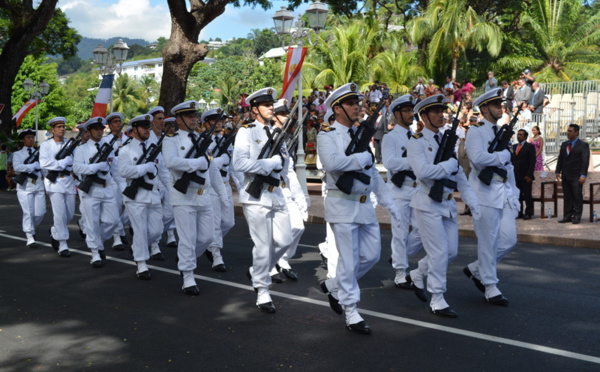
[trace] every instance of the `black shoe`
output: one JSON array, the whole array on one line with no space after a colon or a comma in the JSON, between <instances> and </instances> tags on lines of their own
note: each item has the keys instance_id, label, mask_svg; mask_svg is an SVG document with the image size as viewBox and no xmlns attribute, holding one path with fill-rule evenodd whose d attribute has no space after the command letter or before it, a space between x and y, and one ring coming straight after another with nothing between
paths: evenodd
<instances>
[{"instance_id":1,"label":"black shoe","mask_svg":"<svg viewBox=\"0 0 600 372\"><path fill-rule=\"evenodd\" d=\"M94 261L91 263L92 267L96 268L100 268L103 267L103 262L100 260L96 260L98 261Z\"/></svg>"},{"instance_id":2,"label":"black shoe","mask_svg":"<svg viewBox=\"0 0 600 372\"><path fill-rule=\"evenodd\" d=\"M572 224L579 224L581 222L581 218L579 217L573 217L572 220Z\"/></svg>"},{"instance_id":3,"label":"black shoe","mask_svg":"<svg viewBox=\"0 0 600 372\"><path fill-rule=\"evenodd\" d=\"M149 270L147 270L145 271L136 273L136 274L139 279L146 280L150 280L151 278L151 276Z\"/></svg>"},{"instance_id":4,"label":"black shoe","mask_svg":"<svg viewBox=\"0 0 600 372\"><path fill-rule=\"evenodd\" d=\"M205 257L210 261L208 262L212 263L214 262L214 258L212 252L211 253L208 249L204 251L204 252Z\"/></svg>"},{"instance_id":5,"label":"black shoe","mask_svg":"<svg viewBox=\"0 0 600 372\"><path fill-rule=\"evenodd\" d=\"M558 221L558 223L564 223L571 222L573 221L573 217L570 215L565 215L563 219Z\"/></svg>"},{"instance_id":6,"label":"black shoe","mask_svg":"<svg viewBox=\"0 0 600 372\"><path fill-rule=\"evenodd\" d=\"M154 260L161 261L165 261L165 259L164 255L160 252L157 253L150 256Z\"/></svg>"},{"instance_id":7,"label":"black shoe","mask_svg":"<svg viewBox=\"0 0 600 372\"><path fill-rule=\"evenodd\" d=\"M474 276L471 272L468 267L464 267L463 272L468 278L472 279L476 287L480 292L485 293L485 287L480 280L475 277Z\"/></svg>"},{"instance_id":8,"label":"black shoe","mask_svg":"<svg viewBox=\"0 0 600 372\"><path fill-rule=\"evenodd\" d=\"M335 313L339 315L343 314L343 309L338 300L334 298L328 289L325 282L321 282L323 283L320 283L320 287L323 293L327 294L328 296L329 303L330 307Z\"/></svg>"},{"instance_id":9,"label":"black shoe","mask_svg":"<svg viewBox=\"0 0 600 372\"><path fill-rule=\"evenodd\" d=\"M413 283L414 292L416 296L419 300L423 302L427 302L428 298L427 296L427 292L423 289L419 288L415 285Z\"/></svg>"},{"instance_id":10,"label":"black shoe","mask_svg":"<svg viewBox=\"0 0 600 372\"><path fill-rule=\"evenodd\" d=\"M58 253L60 257L67 258L71 257L71 252L67 249L65 249L59 252Z\"/></svg>"},{"instance_id":11,"label":"black shoe","mask_svg":"<svg viewBox=\"0 0 600 372\"><path fill-rule=\"evenodd\" d=\"M129 243L129 241L126 235L120 235L121 240L124 245L128 245Z\"/></svg>"},{"instance_id":12,"label":"black shoe","mask_svg":"<svg viewBox=\"0 0 600 372\"><path fill-rule=\"evenodd\" d=\"M532 218L532 216L530 215L524 215L523 218L523 220L531 220Z\"/></svg>"},{"instance_id":13,"label":"black shoe","mask_svg":"<svg viewBox=\"0 0 600 372\"><path fill-rule=\"evenodd\" d=\"M177 241L173 241L166 244L168 245L165 246L172 248L176 248L178 244L177 245Z\"/></svg>"},{"instance_id":14,"label":"black shoe","mask_svg":"<svg viewBox=\"0 0 600 372\"><path fill-rule=\"evenodd\" d=\"M275 283L279 284L283 283L283 280L279 274L280 273L278 273L271 276L272 282Z\"/></svg>"},{"instance_id":15,"label":"black shoe","mask_svg":"<svg viewBox=\"0 0 600 372\"><path fill-rule=\"evenodd\" d=\"M80 222L82 220L78 220L77 222L79 234L82 239L84 240L86 239L86 235L83 231L81 227Z\"/></svg>"},{"instance_id":16,"label":"black shoe","mask_svg":"<svg viewBox=\"0 0 600 372\"><path fill-rule=\"evenodd\" d=\"M430 307L430 309L431 313L444 317L452 318L456 318L459 316L458 315L454 310L449 307L442 309L438 310L434 310L434 309Z\"/></svg>"},{"instance_id":17,"label":"black shoe","mask_svg":"<svg viewBox=\"0 0 600 372\"><path fill-rule=\"evenodd\" d=\"M520 219L524 218L524 217L523 213L519 212L517 217L516 218L516 219Z\"/></svg>"},{"instance_id":18,"label":"black shoe","mask_svg":"<svg viewBox=\"0 0 600 372\"><path fill-rule=\"evenodd\" d=\"M36 242L31 242L33 243L27 244L27 247L32 248L38 248L38 246Z\"/></svg>"},{"instance_id":19,"label":"black shoe","mask_svg":"<svg viewBox=\"0 0 600 372\"><path fill-rule=\"evenodd\" d=\"M51 230L50 228L49 231L51 243L52 248L56 251L58 251L59 247L59 241L55 240L52 235Z\"/></svg>"},{"instance_id":20,"label":"black shoe","mask_svg":"<svg viewBox=\"0 0 600 372\"><path fill-rule=\"evenodd\" d=\"M409 274L405 276L406 282L400 283L395 283L396 287L404 289L413 289L414 286L411 278Z\"/></svg>"},{"instance_id":21,"label":"black shoe","mask_svg":"<svg viewBox=\"0 0 600 372\"><path fill-rule=\"evenodd\" d=\"M501 294L490 298L487 298L486 301L491 304L502 306L508 306L509 302L509 300Z\"/></svg>"},{"instance_id":22,"label":"black shoe","mask_svg":"<svg viewBox=\"0 0 600 372\"><path fill-rule=\"evenodd\" d=\"M124 245L122 244L118 244L111 247L116 251L124 251L125 249Z\"/></svg>"},{"instance_id":23,"label":"black shoe","mask_svg":"<svg viewBox=\"0 0 600 372\"><path fill-rule=\"evenodd\" d=\"M356 333L368 335L369 334L371 334L371 329L364 321L360 321L362 322L347 325L347 329Z\"/></svg>"},{"instance_id":24,"label":"black shoe","mask_svg":"<svg viewBox=\"0 0 600 372\"><path fill-rule=\"evenodd\" d=\"M103 258L103 260L106 259L106 254L104 250L99 250L98 252L102 260Z\"/></svg>"},{"instance_id":25,"label":"black shoe","mask_svg":"<svg viewBox=\"0 0 600 372\"><path fill-rule=\"evenodd\" d=\"M198 287L195 284L194 286L186 287L187 288L182 288L183 292L187 295L194 296L196 296L200 294Z\"/></svg>"},{"instance_id":26,"label":"black shoe","mask_svg":"<svg viewBox=\"0 0 600 372\"><path fill-rule=\"evenodd\" d=\"M296 272L292 269L281 269L281 273L282 273L289 279L293 281L297 281L298 280L298 276Z\"/></svg>"},{"instance_id":27,"label":"black shoe","mask_svg":"<svg viewBox=\"0 0 600 372\"><path fill-rule=\"evenodd\" d=\"M268 303L257 304L257 307L262 311L268 313L275 313L276 311L276 309L273 303L274 302L266 302Z\"/></svg>"},{"instance_id":28,"label":"black shoe","mask_svg":"<svg viewBox=\"0 0 600 372\"><path fill-rule=\"evenodd\" d=\"M213 266L212 269L213 271L220 272L227 272L226 266L223 264L218 264L220 265Z\"/></svg>"}]
</instances>

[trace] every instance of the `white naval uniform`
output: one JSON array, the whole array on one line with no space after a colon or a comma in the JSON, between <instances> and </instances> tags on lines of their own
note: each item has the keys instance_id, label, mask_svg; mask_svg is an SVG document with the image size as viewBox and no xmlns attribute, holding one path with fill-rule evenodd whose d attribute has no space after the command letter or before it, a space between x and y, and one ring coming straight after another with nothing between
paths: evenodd
<instances>
[{"instance_id":1,"label":"white naval uniform","mask_svg":"<svg viewBox=\"0 0 600 372\"><path fill-rule=\"evenodd\" d=\"M253 287L258 288L267 288L272 284L270 272L292 242L290 219L281 187L276 187L269 191L268 185L264 185L259 199L254 198L245 191L256 175L270 175L274 177L284 176L287 172L289 159L285 146L282 146L283 160L282 170L278 173L272 171L268 164L271 159L259 159L259 155L268 138L265 128L272 132L273 127L256 121L251 124L242 126L237 133L235 143L235 149L232 160L235 171L244 173L243 185L239 191L239 201L243 206L244 214L248 223L250 233L254 246L252 250L253 260L251 271Z\"/></svg>"},{"instance_id":2,"label":"white naval uniform","mask_svg":"<svg viewBox=\"0 0 600 372\"><path fill-rule=\"evenodd\" d=\"M502 293L495 287L498 282L497 271L497 263L516 246L517 241L516 224L515 219L520 208L519 197L519 191L516 186L513 167L510 160L510 153L508 149L501 152L488 153L489 143L496 137L493 129L496 125L484 119L477 124L470 127L465 145L472 169L469 179L469 183L477 195L481 209L481 217L478 221L474 221L474 226L477 237L478 249L478 260L469 264L469 269L486 287L486 298L492 298ZM507 170L508 178L505 183L499 176L495 175L490 185L486 185L479 180L478 175L486 166L495 166Z\"/></svg>"},{"instance_id":3,"label":"white naval uniform","mask_svg":"<svg viewBox=\"0 0 600 372\"><path fill-rule=\"evenodd\" d=\"M214 238L207 249L213 254L213 267L224 263L223 258L220 251L223 247L223 238L233 227L235 223L234 209L231 186L229 182L230 174L230 167L233 151L233 147L230 145L226 152L221 156L213 158L213 162L218 169L220 174L220 178L227 193L228 202L224 203L214 189L211 190L211 194L214 220ZM217 155L218 147L224 139L221 135L213 135L213 142L209 148L215 157Z\"/></svg>"},{"instance_id":4,"label":"white naval uniform","mask_svg":"<svg viewBox=\"0 0 600 372\"><path fill-rule=\"evenodd\" d=\"M162 153L166 167L170 170L171 180L169 185L170 199L174 212L174 216L179 238L177 249L178 257L178 270L190 273L196 268L196 258L202 254L213 240L214 228L212 209L212 203L210 195L211 188L215 189L217 193L222 199L227 200L227 195L217 168L213 163L206 160L206 155L198 159L184 158L193 145L190 135L198 139L199 134L179 130L175 135L165 137L162 146ZM191 181L185 194L173 188L173 183L180 179L184 172L195 172L205 179L205 184L201 184ZM185 288L196 284L192 277L188 283L184 283ZM202 162L199 169L193 167L192 163L198 161Z\"/></svg>"},{"instance_id":5,"label":"white naval uniform","mask_svg":"<svg viewBox=\"0 0 600 372\"><path fill-rule=\"evenodd\" d=\"M398 187L392 183L391 179L394 174L400 171L412 171L407 155L408 143L412 133L400 125L396 125L393 129L384 136L382 142L382 153L383 163L387 171L387 184L395 203L399 210L401 219L392 224L392 240L391 244L392 254L392 265L395 270L400 270L405 271L408 267L408 257L413 255L421 249L422 245L421 239L413 211L410 205L412 198L416 191L417 181L409 176L405 177L402 187Z\"/></svg>"},{"instance_id":6,"label":"white naval uniform","mask_svg":"<svg viewBox=\"0 0 600 372\"><path fill-rule=\"evenodd\" d=\"M113 235L117 235L121 236L125 235L124 225L125 226L129 225L129 218L124 207L122 194L121 194L125 186L125 181L121 177L118 170L118 155L113 156L113 163L111 167L111 174L117 186L116 196L119 215L119 221L116 229ZM116 154L119 149L127 138L121 134L121 138L118 138L113 144L113 149ZM109 143L115 137L111 132L102 138L104 142ZM113 242L113 246L120 243L120 238L114 237L119 240Z\"/></svg>"},{"instance_id":7,"label":"white naval uniform","mask_svg":"<svg viewBox=\"0 0 600 372\"><path fill-rule=\"evenodd\" d=\"M151 178L144 170L146 160L139 165L137 164L144 151L141 142L135 138L119 150L119 157L118 168L120 175L126 182L128 187L135 178L143 177L145 182L153 187L150 191L140 186L134 200L124 195L123 196L125 207L130 218L130 222L134 231L133 242L132 246L134 261L147 261L150 257L148 250L149 243L155 241L162 233L162 209L159 188L160 183L158 173L161 172L166 173L167 171L159 154L154 163L156 168L153 174L155 177ZM144 145L149 148L150 144L149 141L145 141Z\"/></svg>"},{"instance_id":8,"label":"white naval uniform","mask_svg":"<svg viewBox=\"0 0 600 372\"><path fill-rule=\"evenodd\" d=\"M435 133L425 127L422 132L412 137L408 145L408 159L411 167L415 173L419 184L410 204L413 209L419 229L424 249L428 255L419 262L419 267L409 273L417 286L422 285L422 277L427 275L427 289L432 295L430 306L434 310L440 310L448 307L443 295L446 291L446 274L449 263L456 257L458 250L458 230L456 202L453 196L454 189L444 187L443 201L439 202L434 201L428 194L435 180L446 179L455 181L463 199L475 212L478 208L476 197L471 189L465 176L456 159L452 159L433 165L439 146L434 137Z\"/></svg>"},{"instance_id":9,"label":"white naval uniform","mask_svg":"<svg viewBox=\"0 0 600 372\"><path fill-rule=\"evenodd\" d=\"M173 211L173 207L171 204L170 199L169 186L171 182L170 178L170 174L167 168L166 174L167 178L163 177L163 172L159 172L159 184L158 186L161 198L163 228L162 232L154 242L150 242L154 249L158 249L159 250L158 245L163 233L169 230L175 229L175 225ZM157 144L160 138L152 131L150 131L150 136L147 142Z\"/></svg>"},{"instance_id":10,"label":"white naval uniform","mask_svg":"<svg viewBox=\"0 0 600 372\"><path fill-rule=\"evenodd\" d=\"M383 180L374 166L371 153L365 152L346 156L345 151L351 140L350 129L336 121L328 131L324 130L319 133L317 139L318 153L324 169L327 192L325 199L325 218L330 224L333 231L339 256L336 277L326 280L326 285L332 296L338 298L340 304L348 308L354 307L360 300L360 289L357 282L380 259L381 243L380 230L374 207L369 197L372 191L377 196L379 204L389 209L395 207ZM343 194L335 184L339 177L346 171L358 171L370 176L370 184L366 185L358 180L354 180L351 195ZM355 319L345 319L350 324L358 323Z\"/></svg>"},{"instance_id":11,"label":"white naval uniform","mask_svg":"<svg viewBox=\"0 0 600 372\"><path fill-rule=\"evenodd\" d=\"M27 177L22 185L17 184L17 196L23 212L22 228L28 239L28 244L34 242L33 235L35 235L35 229L41 222L46 212L46 204L44 182L43 184L41 169L39 162L35 162L30 164L25 164L26 159L36 150L31 147L24 147L13 154L13 166L17 175L21 173L30 173L37 176L37 180Z\"/></svg>"},{"instance_id":12,"label":"white naval uniform","mask_svg":"<svg viewBox=\"0 0 600 372\"><path fill-rule=\"evenodd\" d=\"M287 174L283 176L284 180L282 184L282 191L286 201L286 205L289 213L291 226L292 242L283 255L277 262L280 267L284 269L291 269L289 261L296 253L299 242L305 229L304 222L307 217L307 205L305 196L298 179L296 172L294 171L292 162L290 160Z\"/></svg>"},{"instance_id":13,"label":"white naval uniform","mask_svg":"<svg viewBox=\"0 0 600 372\"><path fill-rule=\"evenodd\" d=\"M60 243L59 251L68 249L67 242L69 238L69 231L67 225L72 220L75 209L75 196L76 192L75 181L71 174L60 174L54 183L50 182L46 177L44 180L44 186L50 198L54 220L51 232L52 237ZM47 172L51 170L64 172L72 169L72 166L62 167L55 158L60 149L65 145L65 141L57 143L52 137L40 144L40 164L43 170Z\"/></svg>"},{"instance_id":14,"label":"white naval uniform","mask_svg":"<svg viewBox=\"0 0 600 372\"><path fill-rule=\"evenodd\" d=\"M319 243L318 247L322 255L326 258L327 262L327 278L335 278L337 271L337 263L339 258L339 254L336 247L335 238L329 222L326 222L326 237L324 242ZM325 179L325 173L319 156L317 153L317 168L323 172L323 175L321 179L322 190L322 197L325 198L327 194L326 184Z\"/></svg>"},{"instance_id":15,"label":"white naval uniform","mask_svg":"<svg viewBox=\"0 0 600 372\"><path fill-rule=\"evenodd\" d=\"M119 223L119 216L118 201L116 196L119 190L117 185L110 171L105 174L102 172L97 172L97 175L104 180L103 184L92 182L92 185L87 193L82 191L80 194L81 198L80 203L82 214L85 215L85 221L86 245L92 252L92 262L99 260L98 251L104 249L103 243L112 237ZM97 143L92 140L88 140L85 144L78 147L75 151L74 156L75 156L73 169L81 181L88 175L92 175L96 173L93 168L96 164L90 164L90 159L94 157L104 142L103 138ZM107 164L111 165L114 159L114 151L112 151L107 160Z\"/></svg>"}]
</instances>

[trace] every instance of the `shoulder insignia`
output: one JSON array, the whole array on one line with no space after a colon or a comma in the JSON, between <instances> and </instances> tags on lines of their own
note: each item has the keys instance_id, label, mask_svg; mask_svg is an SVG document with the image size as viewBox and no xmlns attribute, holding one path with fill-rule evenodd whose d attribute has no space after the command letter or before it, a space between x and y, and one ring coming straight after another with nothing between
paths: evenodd
<instances>
[{"instance_id":1,"label":"shoulder insignia","mask_svg":"<svg viewBox=\"0 0 600 372\"><path fill-rule=\"evenodd\" d=\"M485 123L482 121L480 121L474 124L472 124L472 126L479 127L484 125Z\"/></svg>"},{"instance_id":2,"label":"shoulder insignia","mask_svg":"<svg viewBox=\"0 0 600 372\"><path fill-rule=\"evenodd\" d=\"M321 129L321 131L328 132L337 130L335 129L337 128L328 127L326 128Z\"/></svg>"},{"instance_id":3,"label":"shoulder insignia","mask_svg":"<svg viewBox=\"0 0 600 372\"><path fill-rule=\"evenodd\" d=\"M423 134L421 133L417 133L411 136L414 137L412 138L418 139L423 137Z\"/></svg>"},{"instance_id":4,"label":"shoulder insignia","mask_svg":"<svg viewBox=\"0 0 600 372\"><path fill-rule=\"evenodd\" d=\"M173 137L178 135L180 133L176 132L175 133L171 133L165 135L168 137Z\"/></svg>"},{"instance_id":5,"label":"shoulder insignia","mask_svg":"<svg viewBox=\"0 0 600 372\"><path fill-rule=\"evenodd\" d=\"M243 124L242 127L245 128L251 128L255 127L255 124Z\"/></svg>"}]
</instances>

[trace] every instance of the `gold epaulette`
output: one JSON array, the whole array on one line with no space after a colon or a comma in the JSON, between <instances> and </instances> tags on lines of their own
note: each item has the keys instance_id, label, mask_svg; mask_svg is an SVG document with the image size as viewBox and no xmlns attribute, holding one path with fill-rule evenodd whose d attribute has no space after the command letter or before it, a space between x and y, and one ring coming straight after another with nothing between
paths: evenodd
<instances>
[{"instance_id":1,"label":"gold epaulette","mask_svg":"<svg viewBox=\"0 0 600 372\"><path fill-rule=\"evenodd\" d=\"M176 132L174 133L166 134L167 137L173 137L178 135L180 133Z\"/></svg>"},{"instance_id":2,"label":"gold epaulette","mask_svg":"<svg viewBox=\"0 0 600 372\"><path fill-rule=\"evenodd\" d=\"M479 127L485 124L483 121L480 121L474 124L471 124L472 126Z\"/></svg>"},{"instance_id":3,"label":"gold epaulette","mask_svg":"<svg viewBox=\"0 0 600 372\"><path fill-rule=\"evenodd\" d=\"M324 128L322 128L321 131L328 132L337 130L335 129L337 128L328 127Z\"/></svg>"},{"instance_id":4,"label":"gold epaulette","mask_svg":"<svg viewBox=\"0 0 600 372\"><path fill-rule=\"evenodd\" d=\"M412 138L418 139L424 136L423 135L422 133L417 133L411 136L414 137Z\"/></svg>"},{"instance_id":5,"label":"gold epaulette","mask_svg":"<svg viewBox=\"0 0 600 372\"><path fill-rule=\"evenodd\" d=\"M255 124L242 124L241 127L246 128L251 128L255 127Z\"/></svg>"}]
</instances>

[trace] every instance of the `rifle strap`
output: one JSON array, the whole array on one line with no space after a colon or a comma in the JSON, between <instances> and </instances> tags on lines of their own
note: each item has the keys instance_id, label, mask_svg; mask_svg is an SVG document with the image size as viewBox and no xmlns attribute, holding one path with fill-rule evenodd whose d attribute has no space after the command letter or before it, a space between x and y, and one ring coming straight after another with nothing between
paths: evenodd
<instances>
[{"instance_id":1,"label":"rifle strap","mask_svg":"<svg viewBox=\"0 0 600 372\"><path fill-rule=\"evenodd\" d=\"M202 177L197 174L198 173L192 172L190 176L190 181L203 185L205 184L205 178Z\"/></svg>"}]
</instances>

